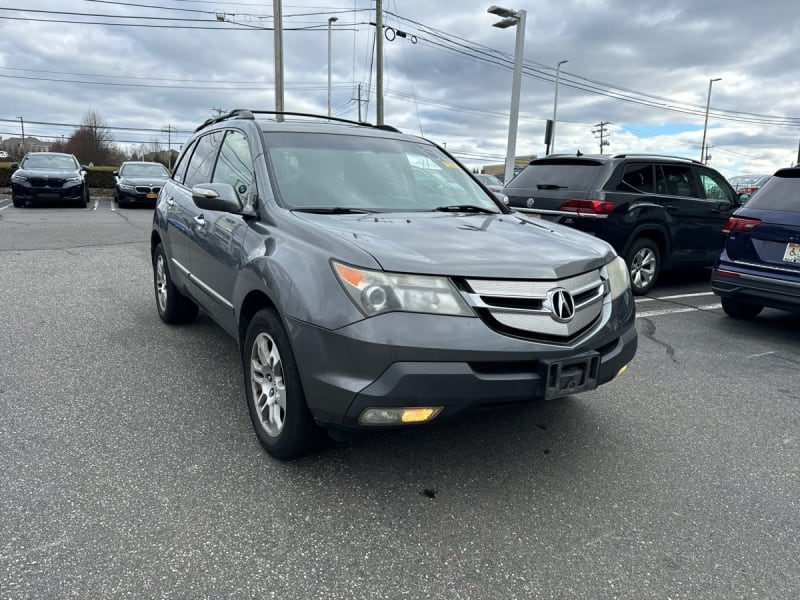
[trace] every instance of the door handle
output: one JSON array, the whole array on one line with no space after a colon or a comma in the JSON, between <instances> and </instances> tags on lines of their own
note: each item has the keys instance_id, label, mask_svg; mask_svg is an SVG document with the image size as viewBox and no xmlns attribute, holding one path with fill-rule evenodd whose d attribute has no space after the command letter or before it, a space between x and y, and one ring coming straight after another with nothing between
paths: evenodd
<instances>
[{"instance_id":1,"label":"door handle","mask_svg":"<svg viewBox=\"0 0 800 600\"><path fill-rule=\"evenodd\" d=\"M165 200L166 204L170 207L174 206L174 201L172 197L170 196L166 196L165 194Z\"/></svg>"},{"instance_id":2,"label":"door handle","mask_svg":"<svg viewBox=\"0 0 800 600\"><path fill-rule=\"evenodd\" d=\"M195 216L193 219L198 226L203 227L206 225L204 217L201 213L200 215Z\"/></svg>"}]
</instances>

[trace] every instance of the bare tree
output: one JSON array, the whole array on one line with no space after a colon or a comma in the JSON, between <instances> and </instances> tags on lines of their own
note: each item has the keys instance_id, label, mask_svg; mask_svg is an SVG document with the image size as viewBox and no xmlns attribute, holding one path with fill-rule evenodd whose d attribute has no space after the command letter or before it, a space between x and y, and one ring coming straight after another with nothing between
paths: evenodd
<instances>
[{"instance_id":1,"label":"bare tree","mask_svg":"<svg viewBox=\"0 0 800 600\"><path fill-rule=\"evenodd\" d=\"M84 115L80 126L73 133L64 145L64 151L75 154L82 164L110 165L115 164L119 157L119 151L113 144L113 137L109 127L106 122L98 112L93 110L88 110Z\"/></svg>"}]
</instances>

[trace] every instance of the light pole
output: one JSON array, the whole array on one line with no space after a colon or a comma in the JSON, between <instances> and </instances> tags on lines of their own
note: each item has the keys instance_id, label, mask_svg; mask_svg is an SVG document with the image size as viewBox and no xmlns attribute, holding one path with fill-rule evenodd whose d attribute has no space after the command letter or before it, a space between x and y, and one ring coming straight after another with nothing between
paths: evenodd
<instances>
[{"instance_id":1,"label":"light pole","mask_svg":"<svg viewBox=\"0 0 800 600\"><path fill-rule=\"evenodd\" d=\"M707 127L709 114L711 93L713 82L722 80L719 78L714 78L709 80L709 85L708 89L707 102L702 140L701 147L700 161L704 164L706 163L706 157L705 159L706 149L706 141Z\"/></svg>"},{"instance_id":2,"label":"light pole","mask_svg":"<svg viewBox=\"0 0 800 600\"><path fill-rule=\"evenodd\" d=\"M19 119L21 124L22 140L22 152L23 156L25 155L26 151L25 134L24 129L24 120L22 116L18 116L17 118Z\"/></svg>"},{"instance_id":3,"label":"light pole","mask_svg":"<svg viewBox=\"0 0 800 600\"><path fill-rule=\"evenodd\" d=\"M331 115L331 25L339 19L336 17L329 17L328 20L328 69L327 92L327 112L329 118Z\"/></svg>"},{"instance_id":4,"label":"light pole","mask_svg":"<svg viewBox=\"0 0 800 600\"><path fill-rule=\"evenodd\" d=\"M551 136L550 153L555 153L555 140L556 124L557 106L559 86L560 69L562 64L568 63L568 60L562 60L557 63L555 85L554 103Z\"/></svg>"},{"instance_id":5,"label":"light pole","mask_svg":"<svg viewBox=\"0 0 800 600\"><path fill-rule=\"evenodd\" d=\"M492 25L499 28L517 27L515 49L515 57L512 88L511 109L509 123L508 141L504 175L504 183L508 184L514 173L516 139L519 110L519 102L524 41L526 22L526 10L517 11L497 6L492 6L486 11L504 18L500 21Z\"/></svg>"}]
</instances>

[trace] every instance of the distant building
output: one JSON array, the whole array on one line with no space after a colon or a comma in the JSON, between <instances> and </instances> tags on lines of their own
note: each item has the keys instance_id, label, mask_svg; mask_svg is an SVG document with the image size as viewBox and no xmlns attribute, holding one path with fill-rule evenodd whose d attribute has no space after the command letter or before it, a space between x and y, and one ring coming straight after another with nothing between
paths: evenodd
<instances>
[{"instance_id":1,"label":"distant building","mask_svg":"<svg viewBox=\"0 0 800 600\"><path fill-rule=\"evenodd\" d=\"M23 141L21 137L11 137L4 140L0 137L0 149L7 151L10 155L21 156L25 152L46 152L50 150L52 142L44 141L32 136L26 136L24 142L24 151L23 148Z\"/></svg>"}]
</instances>

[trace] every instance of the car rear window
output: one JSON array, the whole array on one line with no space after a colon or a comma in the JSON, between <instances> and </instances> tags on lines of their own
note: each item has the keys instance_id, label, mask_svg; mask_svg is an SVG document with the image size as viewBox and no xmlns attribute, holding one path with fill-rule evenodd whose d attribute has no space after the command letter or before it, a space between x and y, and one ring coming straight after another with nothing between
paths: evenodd
<instances>
[{"instance_id":1,"label":"car rear window","mask_svg":"<svg viewBox=\"0 0 800 600\"><path fill-rule=\"evenodd\" d=\"M512 180L509 187L529 188L557 186L562 189L585 190L591 189L592 185L604 163L593 161L566 159L559 161L550 161L530 164L521 171L517 177Z\"/></svg>"},{"instance_id":2,"label":"car rear window","mask_svg":"<svg viewBox=\"0 0 800 600\"><path fill-rule=\"evenodd\" d=\"M800 212L800 169L787 169L778 172L766 182L762 188L747 203L747 207L770 210Z\"/></svg>"}]
</instances>

